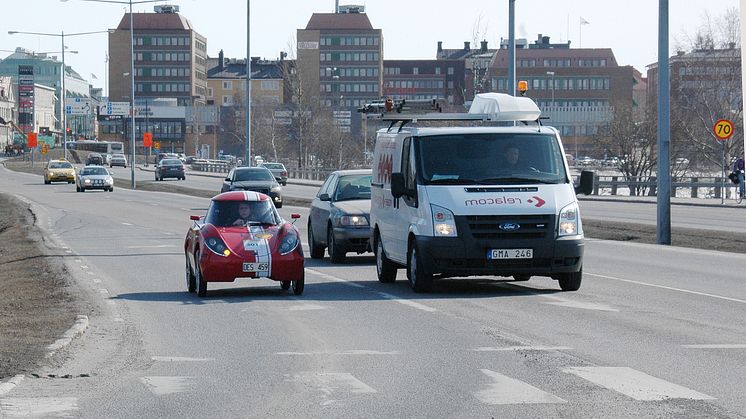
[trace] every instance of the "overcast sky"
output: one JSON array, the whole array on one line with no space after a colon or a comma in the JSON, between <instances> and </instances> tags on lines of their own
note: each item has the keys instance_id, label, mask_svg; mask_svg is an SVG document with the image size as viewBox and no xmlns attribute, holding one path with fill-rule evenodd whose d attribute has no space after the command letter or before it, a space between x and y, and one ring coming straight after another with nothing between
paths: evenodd
<instances>
[{"instance_id":1,"label":"overcast sky","mask_svg":"<svg viewBox=\"0 0 746 419\"><path fill-rule=\"evenodd\" d=\"M539 33L551 37L551 42L571 41L571 47L612 48L619 65L632 65L644 73L645 66L657 60L658 28L658 0L516 0L516 37L534 41ZM384 59L434 59L438 40L443 42L445 48L462 48L464 41L473 41L475 31L493 47L508 35L508 0L379 0L368 1L340 1L340 4L364 4L373 27L384 32ZM127 9L126 5L86 2L79 0L2 0L3 29L0 37L0 59L19 46L41 52L60 52L61 44L59 37L27 35L7 35L8 30L57 33L71 33L104 30L116 27ZM251 5L251 55L269 59L277 59L281 50L287 51L294 41L296 30L305 27L313 12L333 12L335 2L331 0L252 0ZM135 12L152 12L154 4L176 4L198 32L207 38L208 54L215 57L221 48L227 57L242 58L246 56L246 0L174 0L169 2L148 3L133 6ZM671 52L703 23L708 13L714 24L730 9L738 7L738 0L670 0L670 22ZM105 57L108 43L106 34L66 37L67 47L80 53L66 55L66 62L97 87L104 87ZM580 27L581 18L589 23Z\"/></svg>"}]
</instances>

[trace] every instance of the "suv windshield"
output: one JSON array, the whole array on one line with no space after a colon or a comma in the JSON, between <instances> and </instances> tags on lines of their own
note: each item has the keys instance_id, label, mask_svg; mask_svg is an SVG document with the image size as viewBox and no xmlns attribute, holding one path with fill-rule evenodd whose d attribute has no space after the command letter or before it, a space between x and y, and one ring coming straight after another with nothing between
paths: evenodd
<instances>
[{"instance_id":1,"label":"suv windshield","mask_svg":"<svg viewBox=\"0 0 746 419\"><path fill-rule=\"evenodd\" d=\"M49 165L49 169L68 169L73 168L71 164L67 162L50 162Z\"/></svg>"},{"instance_id":2,"label":"suv windshield","mask_svg":"<svg viewBox=\"0 0 746 419\"><path fill-rule=\"evenodd\" d=\"M420 173L425 184L479 184L564 183L568 182L563 161L563 155L555 135L548 134L479 133L481 134L462 134L419 137L417 143L417 150Z\"/></svg>"},{"instance_id":3,"label":"suv windshield","mask_svg":"<svg viewBox=\"0 0 746 419\"><path fill-rule=\"evenodd\" d=\"M372 175L369 174L365 175L348 175L340 177L334 197L334 201L352 200L367 199L371 199L371 183Z\"/></svg>"},{"instance_id":4,"label":"suv windshield","mask_svg":"<svg viewBox=\"0 0 746 419\"><path fill-rule=\"evenodd\" d=\"M247 220L238 225L257 224L267 224L274 225L279 224L280 218L270 201L212 201L206 217L205 222L220 227L224 227L233 226L236 221L241 219L239 212L239 204L245 205L249 205L250 211Z\"/></svg>"},{"instance_id":5,"label":"suv windshield","mask_svg":"<svg viewBox=\"0 0 746 419\"><path fill-rule=\"evenodd\" d=\"M246 169L244 170L236 170L234 174L234 181L273 181L275 178L268 169Z\"/></svg>"}]
</instances>

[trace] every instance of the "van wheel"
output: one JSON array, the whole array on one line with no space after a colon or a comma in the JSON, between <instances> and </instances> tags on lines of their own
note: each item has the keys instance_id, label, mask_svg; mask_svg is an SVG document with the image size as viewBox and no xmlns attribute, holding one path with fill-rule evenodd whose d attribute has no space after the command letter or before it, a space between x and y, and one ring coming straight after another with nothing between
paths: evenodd
<instances>
[{"instance_id":1,"label":"van wheel","mask_svg":"<svg viewBox=\"0 0 746 419\"><path fill-rule=\"evenodd\" d=\"M312 226L310 220L309 220L307 232L311 258L316 259L323 259L325 247L324 246L317 244L313 233Z\"/></svg>"},{"instance_id":2,"label":"van wheel","mask_svg":"<svg viewBox=\"0 0 746 419\"><path fill-rule=\"evenodd\" d=\"M560 274L558 281L561 289L564 291L576 291L580 288L582 279L582 267L578 272L574 272L564 273Z\"/></svg>"},{"instance_id":3,"label":"van wheel","mask_svg":"<svg viewBox=\"0 0 746 419\"><path fill-rule=\"evenodd\" d=\"M410 246L408 254L407 272L407 276L411 287L415 292L420 293L429 291L432 285L433 279L433 275L426 271L424 262L419 254L416 243L413 242Z\"/></svg>"},{"instance_id":4,"label":"van wheel","mask_svg":"<svg viewBox=\"0 0 746 419\"><path fill-rule=\"evenodd\" d=\"M327 237L327 249L332 263L344 263L346 258L346 253L343 247L338 244L334 237L333 229L329 226Z\"/></svg>"},{"instance_id":5,"label":"van wheel","mask_svg":"<svg viewBox=\"0 0 746 419\"><path fill-rule=\"evenodd\" d=\"M395 281L397 273L397 266L387 258L380 238L378 234L376 234L374 247L375 251L377 275L380 283L391 283Z\"/></svg>"}]
</instances>

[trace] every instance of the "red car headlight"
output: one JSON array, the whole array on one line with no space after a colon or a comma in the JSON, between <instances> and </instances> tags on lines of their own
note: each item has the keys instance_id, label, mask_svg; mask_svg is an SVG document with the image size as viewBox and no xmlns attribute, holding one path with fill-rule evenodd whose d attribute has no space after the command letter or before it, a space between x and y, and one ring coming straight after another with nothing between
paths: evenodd
<instances>
[{"instance_id":1,"label":"red car headlight","mask_svg":"<svg viewBox=\"0 0 746 419\"><path fill-rule=\"evenodd\" d=\"M226 257L230 255L231 251L220 237L211 236L204 239L205 244L209 250L218 255Z\"/></svg>"},{"instance_id":2,"label":"red car headlight","mask_svg":"<svg viewBox=\"0 0 746 419\"><path fill-rule=\"evenodd\" d=\"M291 252L296 249L299 243L299 238L297 234L294 230L289 229L285 235L282 239L279 247L279 251L281 255L285 255Z\"/></svg>"}]
</instances>

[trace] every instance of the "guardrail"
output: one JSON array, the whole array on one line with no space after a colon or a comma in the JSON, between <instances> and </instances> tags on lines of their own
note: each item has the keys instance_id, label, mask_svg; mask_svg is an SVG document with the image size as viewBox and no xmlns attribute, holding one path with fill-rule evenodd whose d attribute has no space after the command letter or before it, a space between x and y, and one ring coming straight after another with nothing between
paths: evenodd
<instances>
[{"instance_id":1,"label":"guardrail","mask_svg":"<svg viewBox=\"0 0 746 419\"><path fill-rule=\"evenodd\" d=\"M688 196L692 198L721 198L724 187L726 195L730 194L730 189L736 186L726 178L710 176L689 176L680 178L671 182L671 196ZM657 182L656 177L597 176L594 183L594 190L593 195L635 195L634 189L641 187L646 188L646 195L651 196L656 196Z\"/></svg>"},{"instance_id":2,"label":"guardrail","mask_svg":"<svg viewBox=\"0 0 746 419\"><path fill-rule=\"evenodd\" d=\"M196 160L191 163L191 169L198 171L211 172L226 173L232 169L234 165L226 161L214 160Z\"/></svg>"},{"instance_id":3,"label":"guardrail","mask_svg":"<svg viewBox=\"0 0 746 419\"><path fill-rule=\"evenodd\" d=\"M287 168L289 178L308 180L312 180L323 181L334 170L318 169L307 169Z\"/></svg>"}]
</instances>

